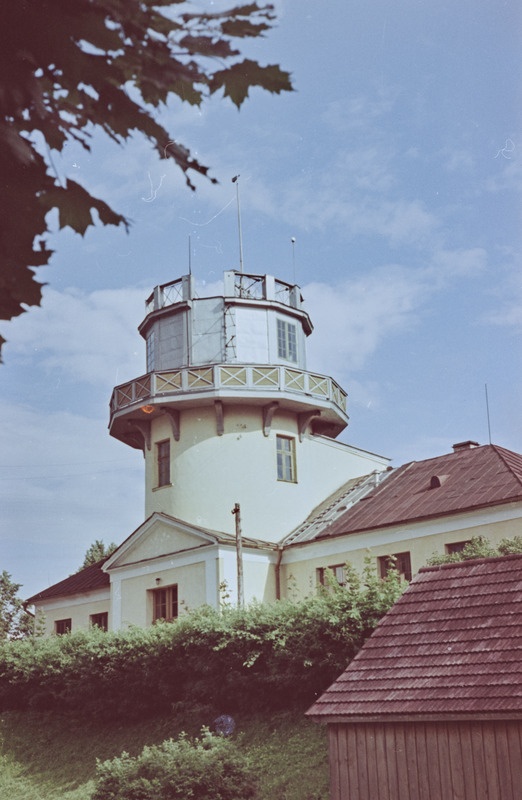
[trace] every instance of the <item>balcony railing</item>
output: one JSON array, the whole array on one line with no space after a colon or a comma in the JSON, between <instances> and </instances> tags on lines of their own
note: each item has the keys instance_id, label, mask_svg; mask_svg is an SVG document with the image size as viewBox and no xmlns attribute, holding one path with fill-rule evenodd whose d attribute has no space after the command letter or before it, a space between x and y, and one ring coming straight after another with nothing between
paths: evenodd
<instances>
[{"instance_id":1,"label":"balcony railing","mask_svg":"<svg viewBox=\"0 0 522 800\"><path fill-rule=\"evenodd\" d=\"M293 393L313 398L317 401L330 401L345 415L347 395L339 385L330 377L284 366L240 365L224 365L220 364L200 367L186 367L170 371L153 372L116 387L111 398L111 412L114 413L135 403L158 397L165 397L191 393L208 392L224 389L228 391L277 392Z\"/></svg>"},{"instance_id":2,"label":"balcony railing","mask_svg":"<svg viewBox=\"0 0 522 800\"><path fill-rule=\"evenodd\" d=\"M233 270L224 272L224 296L249 300L270 301L275 301L299 310L302 305L302 299L299 287L285 282L268 275L259 275L239 272ZM156 287L146 301L146 314L175 304L197 298L193 277L189 275Z\"/></svg>"}]
</instances>

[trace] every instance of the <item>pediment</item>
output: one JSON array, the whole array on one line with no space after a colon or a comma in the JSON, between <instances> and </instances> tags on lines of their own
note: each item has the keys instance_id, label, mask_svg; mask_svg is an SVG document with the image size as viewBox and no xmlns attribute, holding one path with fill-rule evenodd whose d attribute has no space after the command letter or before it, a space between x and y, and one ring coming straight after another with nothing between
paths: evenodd
<instances>
[{"instance_id":1,"label":"pediment","mask_svg":"<svg viewBox=\"0 0 522 800\"><path fill-rule=\"evenodd\" d=\"M169 518L164 515L155 514L135 531L116 551L106 564L105 569L112 569L168 555L184 552L217 542L216 538L205 532L176 520Z\"/></svg>"}]
</instances>

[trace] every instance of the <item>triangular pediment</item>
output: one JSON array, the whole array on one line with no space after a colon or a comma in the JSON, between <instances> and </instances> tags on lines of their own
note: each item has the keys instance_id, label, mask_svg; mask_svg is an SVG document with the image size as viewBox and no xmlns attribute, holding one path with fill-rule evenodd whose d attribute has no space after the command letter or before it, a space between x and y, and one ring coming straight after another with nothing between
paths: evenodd
<instances>
[{"instance_id":1,"label":"triangular pediment","mask_svg":"<svg viewBox=\"0 0 522 800\"><path fill-rule=\"evenodd\" d=\"M147 520L120 546L106 563L103 568L109 571L117 568L150 560L168 555L174 555L217 543L217 536L196 527L159 513L155 513Z\"/></svg>"}]
</instances>

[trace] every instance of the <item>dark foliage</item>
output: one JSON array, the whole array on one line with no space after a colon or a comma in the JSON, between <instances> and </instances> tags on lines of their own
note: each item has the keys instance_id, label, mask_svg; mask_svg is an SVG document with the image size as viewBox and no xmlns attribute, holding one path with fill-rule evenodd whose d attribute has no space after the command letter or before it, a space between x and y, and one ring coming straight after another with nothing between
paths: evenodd
<instances>
[{"instance_id":1,"label":"dark foliage","mask_svg":"<svg viewBox=\"0 0 522 800\"><path fill-rule=\"evenodd\" d=\"M226 608L220 613L205 606L180 618L177 623L160 624L146 630L134 629L117 633L104 633L98 629L45 639L33 638L0 646L0 709L17 708L52 709L113 718L117 716L135 717L159 713L178 704L200 704L221 713L225 712L301 708L310 704L345 667L402 590L397 574L391 571L387 580L381 581L369 565L362 580L349 568L349 586L341 588L333 581L323 592L300 602L283 601L271 604L255 604L244 610Z\"/></svg>"},{"instance_id":2,"label":"dark foliage","mask_svg":"<svg viewBox=\"0 0 522 800\"><path fill-rule=\"evenodd\" d=\"M56 211L60 229L66 226L83 235L96 219L103 224L128 226L130 222L71 178L60 181L54 169L52 152L60 153L68 142L76 141L89 151L94 129L101 129L116 142L124 143L134 131L146 136L161 157L171 159L183 171L188 187L195 188L191 175L208 176L208 169L156 121L155 110L172 98L197 106L219 91L239 108L254 85L275 93L291 89L289 75L274 65L264 66L242 57L234 42L242 39L262 36L274 22L273 7L250 2L218 13L187 13L183 0L14 0L3 3L0 31L0 259L0 319L10 319L41 300L41 285L35 279L33 268L48 264L51 254L47 242L49 212Z\"/></svg>"}]
</instances>

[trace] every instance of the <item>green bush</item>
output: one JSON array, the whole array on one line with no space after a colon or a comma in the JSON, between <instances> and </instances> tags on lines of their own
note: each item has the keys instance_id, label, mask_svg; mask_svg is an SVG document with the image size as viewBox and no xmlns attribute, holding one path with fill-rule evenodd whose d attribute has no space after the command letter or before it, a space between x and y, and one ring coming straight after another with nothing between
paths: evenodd
<instances>
[{"instance_id":1,"label":"green bush","mask_svg":"<svg viewBox=\"0 0 522 800\"><path fill-rule=\"evenodd\" d=\"M245 755L241 753L234 742L221 736L215 736L204 728L199 739L190 739L183 733L175 740L168 740L157 746L145 747L140 755L134 759L124 752L120 757L97 764L97 776L92 800L187 800L192 797L201 800L247 800L256 796L256 791L253 771Z\"/></svg>"},{"instance_id":2,"label":"green bush","mask_svg":"<svg viewBox=\"0 0 522 800\"><path fill-rule=\"evenodd\" d=\"M382 616L398 597L403 587L393 570L385 581L377 577L373 564L368 563L362 577L347 565L347 587L340 587L333 578L321 592L297 603L287 600L269 604L253 604L245 609L226 608L220 612L207 607L197 609L173 623L158 624L150 628L107 633L97 629L48 638L33 638L0 644L0 710L11 708L76 712L98 717L139 717L164 711L180 703L206 705L215 713L296 708L308 705L341 673Z\"/></svg>"},{"instance_id":3,"label":"green bush","mask_svg":"<svg viewBox=\"0 0 522 800\"><path fill-rule=\"evenodd\" d=\"M486 537L482 536L477 536L471 538L461 551L449 554L440 554L434 553L428 560L428 565L438 565L482 558L487 558L518 554L522 554L522 536L516 536L510 539L506 537L500 541L498 547L494 547Z\"/></svg>"}]
</instances>

